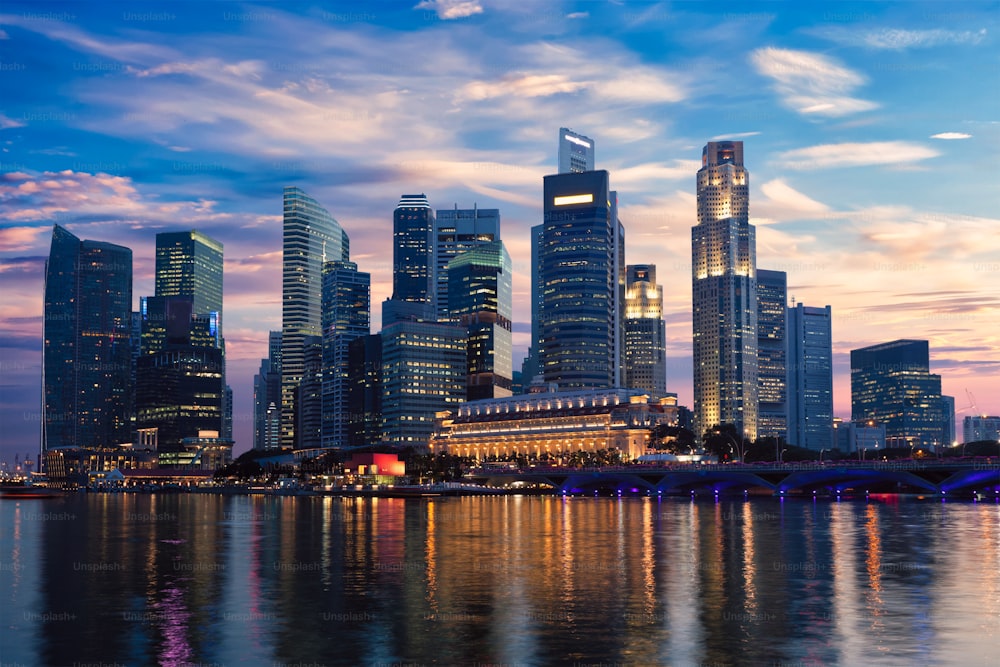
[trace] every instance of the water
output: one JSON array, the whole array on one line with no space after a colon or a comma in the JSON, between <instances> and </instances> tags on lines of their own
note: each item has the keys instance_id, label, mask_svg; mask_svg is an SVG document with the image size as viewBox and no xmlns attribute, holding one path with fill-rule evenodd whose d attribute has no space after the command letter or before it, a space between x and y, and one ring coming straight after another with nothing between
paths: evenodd
<instances>
[{"instance_id":1,"label":"water","mask_svg":"<svg viewBox=\"0 0 1000 667\"><path fill-rule=\"evenodd\" d=\"M999 665L1000 657L1000 505L906 500L890 497L871 501L630 499L534 497L411 499L358 499L167 494L80 494L60 500L0 500L0 663L7 665L497 665Z\"/></svg>"}]
</instances>

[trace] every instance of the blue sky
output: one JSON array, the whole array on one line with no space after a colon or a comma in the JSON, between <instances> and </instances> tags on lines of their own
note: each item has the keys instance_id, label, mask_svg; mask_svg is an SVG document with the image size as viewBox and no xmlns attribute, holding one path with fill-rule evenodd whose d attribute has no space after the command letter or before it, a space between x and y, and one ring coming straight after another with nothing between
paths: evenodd
<instances>
[{"instance_id":1,"label":"blue sky","mask_svg":"<svg viewBox=\"0 0 1000 667\"><path fill-rule=\"evenodd\" d=\"M122 243L134 251L134 299L152 292L155 232L197 227L225 244L225 326L230 379L235 391L237 452L250 446L252 376L266 348L267 330L280 328L281 188L297 184L326 206L351 236L352 259L372 275L373 323L380 322L379 304L391 291L391 215L400 193L425 192L434 207L499 207L503 237L514 262L516 360L527 349L529 325L529 227L540 222L542 176L555 171L557 130L564 125L595 139L598 168L607 169L619 194L629 263L654 263L665 290L670 389L691 405L690 228L695 222L694 180L704 142L724 137L744 140L759 267L786 271L795 301L834 309L835 414L850 417L849 349L900 338L929 339L933 366L963 416L975 412L1000 414L1000 201L996 156L1000 151L998 2L767 3L499 2L489 0L309 4L7 2L0 14L0 457L37 449L43 268L53 222L84 238Z\"/></svg>"}]
</instances>

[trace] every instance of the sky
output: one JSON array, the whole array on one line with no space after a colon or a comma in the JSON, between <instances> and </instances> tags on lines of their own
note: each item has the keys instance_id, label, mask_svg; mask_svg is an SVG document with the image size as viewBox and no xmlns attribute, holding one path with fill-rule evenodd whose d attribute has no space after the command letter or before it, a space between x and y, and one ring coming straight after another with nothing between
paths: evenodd
<instances>
[{"instance_id":1,"label":"sky","mask_svg":"<svg viewBox=\"0 0 1000 667\"><path fill-rule=\"evenodd\" d=\"M944 393L955 397L957 420L974 413L1000 415L1000 103L998 2L753 3L447 0L256 4L217 2L5 2L0 16L0 460L38 451L43 272L54 223L83 238L118 243L134 250L133 299L153 294L155 233L197 228L225 244L224 324L229 381L234 391L235 453L252 445L252 378L266 352L268 330L281 329L282 187L297 184L327 208L351 237L351 259L372 275L372 332L379 330L381 302L391 294L391 214L402 193L425 193L434 208L499 207L502 236L514 263L515 366L530 341L529 228L542 220L542 176L556 172L557 130L565 126L595 139L597 168L609 170L626 230L626 262L655 264L664 289L669 387L684 405L692 405L690 228L695 224L695 176L706 141L743 140L759 268L787 271L790 299L808 306L832 306L835 415L850 418L849 351L904 337L930 340L931 372L941 374Z\"/></svg>"}]
</instances>

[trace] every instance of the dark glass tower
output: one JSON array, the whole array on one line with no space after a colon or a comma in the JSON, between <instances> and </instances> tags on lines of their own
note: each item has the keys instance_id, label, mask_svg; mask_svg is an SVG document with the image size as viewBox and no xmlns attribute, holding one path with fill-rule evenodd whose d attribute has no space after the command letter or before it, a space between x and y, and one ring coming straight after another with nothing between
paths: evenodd
<instances>
[{"instance_id":1,"label":"dark glass tower","mask_svg":"<svg viewBox=\"0 0 1000 667\"><path fill-rule=\"evenodd\" d=\"M322 387L323 415L321 447L343 447L348 445L349 389L348 369L349 357L349 345L353 340L370 334L370 274L358 271L356 263L337 261L325 263L323 273L322 311L323 325L323 366Z\"/></svg>"},{"instance_id":2,"label":"dark glass tower","mask_svg":"<svg viewBox=\"0 0 1000 667\"><path fill-rule=\"evenodd\" d=\"M816 450L830 449L834 446L833 415L832 319L830 306L815 308L797 304L787 310L788 424L788 440L791 444Z\"/></svg>"},{"instance_id":3,"label":"dark glass tower","mask_svg":"<svg viewBox=\"0 0 1000 667\"><path fill-rule=\"evenodd\" d=\"M349 360L348 364L349 386L349 395L348 444L353 447L375 444L382 441L382 337L379 333L354 339L349 344Z\"/></svg>"},{"instance_id":4,"label":"dark glass tower","mask_svg":"<svg viewBox=\"0 0 1000 667\"><path fill-rule=\"evenodd\" d=\"M494 241L464 252L451 260L447 266L449 303L448 312L467 329L467 357L466 400L504 397L511 395L513 370L512 349L512 293L511 260L502 242Z\"/></svg>"},{"instance_id":5,"label":"dark glass tower","mask_svg":"<svg viewBox=\"0 0 1000 667\"><path fill-rule=\"evenodd\" d=\"M618 328L623 325L619 290L624 291L624 259L619 257L621 249L620 228L611 211L608 171L587 172L552 175L544 177L544 223L539 254L539 287L542 291L539 334L541 339L540 363L545 382L558 384L561 390L616 387L620 385L621 371L616 344L621 338Z\"/></svg>"},{"instance_id":6,"label":"dark glass tower","mask_svg":"<svg viewBox=\"0 0 1000 667\"><path fill-rule=\"evenodd\" d=\"M749 179L743 164L743 143L737 141L709 142L703 150L703 165L697 174L697 204L698 224L692 228L692 306L694 418L696 433L699 437L707 430L721 424L732 424L745 438L756 439L758 430L757 317L755 230L749 223Z\"/></svg>"},{"instance_id":7,"label":"dark glass tower","mask_svg":"<svg viewBox=\"0 0 1000 667\"><path fill-rule=\"evenodd\" d=\"M458 318L449 313L449 300L448 296L449 282L447 269L449 261L468 250L500 239L500 214L498 209L458 209L456 204L455 209L437 209L434 236L434 272L435 302L437 306L436 320L441 321L458 321Z\"/></svg>"},{"instance_id":8,"label":"dark glass tower","mask_svg":"<svg viewBox=\"0 0 1000 667\"><path fill-rule=\"evenodd\" d=\"M856 422L872 421L886 426L886 446L891 447L917 447L932 448L944 444L944 426L946 419L942 409L941 376L929 373L929 346L926 340L899 340L851 351L852 419Z\"/></svg>"},{"instance_id":9,"label":"dark glass tower","mask_svg":"<svg viewBox=\"0 0 1000 667\"><path fill-rule=\"evenodd\" d=\"M284 191L283 252L282 350L281 448L290 448L303 445L296 436L296 415L295 396L305 370L306 338L322 336L322 272L325 261L349 261L346 235L337 221L315 200L296 187L286 187Z\"/></svg>"},{"instance_id":10,"label":"dark glass tower","mask_svg":"<svg viewBox=\"0 0 1000 667\"><path fill-rule=\"evenodd\" d=\"M217 313L221 327L221 315L223 311L223 245L199 231L189 231L160 233L156 235L155 284L155 295L161 297L187 297L192 299L193 313L200 315Z\"/></svg>"},{"instance_id":11,"label":"dark glass tower","mask_svg":"<svg viewBox=\"0 0 1000 667\"><path fill-rule=\"evenodd\" d=\"M758 334L758 437L788 438L788 429L787 343L786 338L787 278L785 272L757 269Z\"/></svg>"},{"instance_id":12,"label":"dark glass tower","mask_svg":"<svg viewBox=\"0 0 1000 667\"><path fill-rule=\"evenodd\" d=\"M43 376L44 414L42 444L43 450L72 447L100 448L113 447L131 442L132 383L131 327L132 313L132 252L129 248L102 242L81 240L57 224L54 228L45 277Z\"/></svg>"},{"instance_id":13,"label":"dark glass tower","mask_svg":"<svg viewBox=\"0 0 1000 667\"><path fill-rule=\"evenodd\" d=\"M433 305L434 289L432 282L434 272L433 251L434 214L425 195L407 195L403 194L394 212L393 219L393 288L392 299L398 301L415 302Z\"/></svg>"}]
</instances>

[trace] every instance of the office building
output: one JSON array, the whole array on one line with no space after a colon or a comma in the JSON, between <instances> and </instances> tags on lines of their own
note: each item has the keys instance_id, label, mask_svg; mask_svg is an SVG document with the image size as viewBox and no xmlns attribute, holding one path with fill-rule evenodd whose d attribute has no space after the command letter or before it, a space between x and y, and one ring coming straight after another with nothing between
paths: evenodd
<instances>
[{"instance_id":1,"label":"office building","mask_svg":"<svg viewBox=\"0 0 1000 667\"><path fill-rule=\"evenodd\" d=\"M944 447L955 442L956 432L956 421L955 400L953 396L942 395L943 436L942 443Z\"/></svg>"},{"instance_id":2,"label":"office building","mask_svg":"<svg viewBox=\"0 0 1000 667\"><path fill-rule=\"evenodd\" d=\"M788 431L788 394L786 361L787 349L786 332L787 280L785 272L757 269L757 296L758 388L758 437L786 439Z\"/></svg>"},{"instance_id":3,"label":"office building","mask_svg":"<svg viewBox=\"0 0 1000 667\"><path fill-rule=\"evenodd\" d=\"M559 128L558 158L558 173L562 174L594 171L595 165L595 150L594 141L588 137L574 132L566 128Z\"/></svg>"},{"instance_id":4,"label":"office building","mask_svg":"<svg viewBox=\"0 0 1000 667\"><path fill-rule=\"evenodd\" d=\"M641 390L658 399L666 395L665 324L663 318L663 287L656 282L656 265L628 265L626 272L624 364L625 368L625 387Z\"/></svg>"},{"instance_id":5,"label":"office building","mask_svg":"<svg viewBox=\"0 0 1000 667\"><path fill-rule=\"evenodd\" d=\"M929 346L926 340L898 340L851 351L852 419L857 422L872 422L886 425L887 446L891 448L919 448L932 449L944 445L945 418L942 409L940 375L929 373Z\"/></svg>"},{"instance_id":6,"label":"office building","mask_svg":"<svg viewBox=\"0 0 1000 667\"><path fill-rule=\"evenodd\" d=\"M296 436L296 449L314 449L322 447L323 409L323 348L321 336L306 336L303 342L303 371L294 395L294 409Z\"/></svg>"},{"instance_id":7,"label":"office building","mask_svg":"<svg viewBox=\"0 0 1000 667\"><path fill-rule=\"evenodd\" d=\"M804 306L801 302L787 309L787 363L788 431L787 440L790 444L815 450L829 449L833 446L833 374L832 351L832 317L830 305L822 308Z\"/></svg>"},{"instance_id":8,"label":"office building","mask_svg":"<svg viewBox=\"0 0 1000 667\"><path fill-rule=\"evenodd\" d=\"M434 239L435 217L425 194L404 195L399 200L393 215L393 283L392 300L429 305L432 313L436 312L434 301L435 294L434 275Z\"/></svg>"},{"instance_id":9,"label":"office building","mask_svg":"<svg viewBox=\"0 0 1000 667\"><path fill-rule=\"evenodd\" d=\"M156 237L155 274L155 297L187 297L193 300L192 309L193 313L206 316L210 313L217 313L220 327L223 308L223 244L200 232L192 230L188 231L158 233Z\"/></svg>"},{"instance_id":10,"label":"office building","mask_svg":"<svg viewBox=\"0 0 1000 667\"><path fill-rule=\"evenodd\" d=\"M426 447L432 431L436 412L449 409L465 400L467 351L465 330L459 326L441 323L402 320L385 326L382 331L382 442L393 447Z\"/></svg>"},{"instance_id":11,"label":"office building","mask_svg":"<svg viewBox=\"0 0 1000 667\"><path fill-rule=\"evenodd\" d=\"M348 446L355 447L376 444L382 442L382 336L378 334L357 337L349 343L348 368L349 397Z\"/></svg>"},{"instance_id":12,"label":"office building","mask_svg":"<svg viewBox=\"0 0 1000 667\"><path fill-rule=\"evenodd\" d=\"M322 446L340 448L348 445L349 387L348 373L349 345L353 340L370 334L370 274L358 271L355 262L334 261L325 263L323 274L322 301L323 333L322 337L323 359L322 388Z\"/></svg>"},{"instance_id":13,"label":"office building","mask_svg":"<svg viewBox=\"0 0 1000 667\"><path fill-rule=\"evenodd\" d=\"M325 261L349 261L348 239L338 222L317 202L297 187L285 187L283 203L283 272L282 329L281 448L301 446L295 432L296 418L295 396L305 370L306 337L322 337L322 272Z\"/></svg>"},{"instance_id":14,"label":"office building","mask_svg":"<svg viewBox=\"0 0 1000 667\"><path fill-rule=\"evenodd\" d=\"M267 449L279 446L280 421L281 381L281 331L269 331L268 357L262 359L258 374L254 378L254 414L255 426L254 449Z\"/></svg>"},{"instance_id":15,"label":"office building","mask_svg":"<svg viewBox=\"0 0 1000 667\"><path fill-rule=\"evenodd\" d=\"M708 142L703 150L702 167L697 174L697 224L692 230L692 298L694 419L697 437L719 424L731 424L748 439L756 439L758 426L757 315L755 229L749 222L749 178L744 166L742 141Z\"/></svg>"},{"instance_id":16,"label":"office building","mask_svg":"<svg viewBox=\"0 0 1000 667\"><path fill-rule=\"evenodd\" d=\"M1000 441L1000 416L994 416L978 415L976 416L966 416L963 420L963 437L962 442L965 443L990 440L995 441Z\"/></svg>"},{"instance_id":17,"label":"office building","mask_svg":"<svg viewBox=\"0 0 1000 667\"><path fill-rule=\"evenodd\" d=\"M557 383L561 390L605 388L620 386L622 375L619 350L615 347L624 324L621 317L623 310L619 288L624 289L624 279L620 280L619 269L624 273L624 258L620 256L623 243L621 227L613 216L606 170L578 173L550 175L544 178L544 226L539 254L539 281L542 293L539 334L541 338L539 361L545 383Z\"/></svg>"},{"instance_id":18,"label":"office building","mask_svg":"<svg viewBox=\"0 0 1000 667\"><path fill-rule=\"evenodd\" d=\"M43 337L43 450L77 447L86 448L107 448L132 443L132 355L131 351L132 305L132 253L130 249L109 243L80 239L61 226L55 224L45 271Z\"/></svg>"},{"instance_id":19,"label":"office building","mask_svg":"<svg viewBox=\"0 0 1000 667\"><path fill-rule=\"evenodd\" d=\"M449 297L448 312L467 332L466 400L473 400L509 396L512 392L513 365L512 320L512 270L510 257L501 241L493 241L471 249L453 258L446 267L449 280Z\"/></svg>"},{"instance_id":20,"label":"office building","mask_svg":"<svg viewBox=\"0 0 1000 667\"><path fill-rule=\"evenodd\" d=\"M437 308L436 320L457 322L456 317L450 315L448 293L449 283L447 271L448 263L453 259L463 253L479 246L500 240L500 214L498 209L480 209L476 206L472 209L458 209L457 204L454 209L437 209L434 230L434 273L435 301Z\"/></svg>"}]
</instances>

